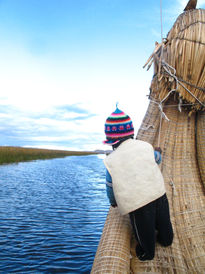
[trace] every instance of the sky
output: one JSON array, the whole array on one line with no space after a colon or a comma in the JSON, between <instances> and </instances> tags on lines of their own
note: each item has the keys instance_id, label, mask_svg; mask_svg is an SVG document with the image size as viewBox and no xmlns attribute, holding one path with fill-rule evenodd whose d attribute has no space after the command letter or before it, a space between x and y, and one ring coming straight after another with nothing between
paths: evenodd
<instances>
[{"instance_id":1,"label":"sky","mask_svg":"<svg viewBox=\"0 0 205 274\"><path fill-rule=\"evenodd\" d=\"M144 1L132 0L0 0L0 122L0 146L16 146L74 150L85 150L108 149L102 142L105 138L104 131L104 125L106 118L115 110L117 102L119 108L130 116L133 122L136 135L146 112L149 102L147 97L153 73L152 67L148 72L143 66L153 51L156 41L161 42L161 31L160 0L150 0ZM162 6L162 32L165 37L184 8L188 0L175 0L169 1L161 0ZM205 0L198 0L197 8L205 8Z\"/></svg>"}]
</instances>

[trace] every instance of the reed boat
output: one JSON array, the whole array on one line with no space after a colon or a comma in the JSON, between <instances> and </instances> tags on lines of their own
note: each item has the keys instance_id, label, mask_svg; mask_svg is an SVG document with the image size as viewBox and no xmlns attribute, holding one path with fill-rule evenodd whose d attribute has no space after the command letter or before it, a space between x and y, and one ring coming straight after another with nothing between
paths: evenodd
<instances>
[{"instance_id":1,"label":"reed boat","mask_svg":"<svg viewBox=\"0 0 205 274\"><path fill-rule=\"evenodd\" d=\"M149 68L153 62L154 68L154 74L151 82L148 107L136 138L146 141L155 146L160 146L162 150L162 160L161 168L169 201L171 218L174 229L174 240L172 246L164 248L156 244L155 258L151 261L140 262L134 253L136 244L130 224L129 217L120 215L117 208L110 208L104 227L92 268L91 274L104 273L197 273L204 273L205 269L205 9L193 9L180 14L167 36L161 43L156 43L154 51L145 65Z\"/></svg>"}]
</instances>

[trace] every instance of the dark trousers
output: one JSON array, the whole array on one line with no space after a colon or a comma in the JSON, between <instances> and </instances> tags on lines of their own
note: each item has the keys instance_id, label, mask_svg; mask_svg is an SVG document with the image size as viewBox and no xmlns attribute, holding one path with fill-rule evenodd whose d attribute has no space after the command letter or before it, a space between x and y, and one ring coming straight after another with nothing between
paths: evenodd
<instances>
[{"instance_id":1,"label":"dark trousers","mask_svg":"<svg viewBox=\"0 0 205 274\"><path fill-rule=\"evenodd\" d=\"M130 218L137 242L138 242L136 249L136 254L140 260L153 260L155 253L155 244L156 240L163 246L168 246L172 244L173 238L173 232L172 225L170 219L169 207L168 200L165 193L163 196L148 204L130 213Z\"/></svg>"}]
</instances>

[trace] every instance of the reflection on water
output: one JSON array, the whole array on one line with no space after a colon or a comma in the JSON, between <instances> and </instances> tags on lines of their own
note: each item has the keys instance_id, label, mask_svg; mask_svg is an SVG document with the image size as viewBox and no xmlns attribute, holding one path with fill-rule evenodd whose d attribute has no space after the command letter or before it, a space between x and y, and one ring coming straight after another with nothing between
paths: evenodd
<instances>
[{"instance_id":1,"label":"reflection on water","mask_svg":"<svg viewBox=\"0 0 205 274\"><path fill-rule=\"evenodd\" d=\"M2 273L90 273L94 257L101 234L109 206L106 198L104 176L105 170L101 159L96 156L74 156L61 159L58 159L20 163L16 165L10 165L0 166L0 244L1 250L0 271Z\"/></svg>"}]
</instances>

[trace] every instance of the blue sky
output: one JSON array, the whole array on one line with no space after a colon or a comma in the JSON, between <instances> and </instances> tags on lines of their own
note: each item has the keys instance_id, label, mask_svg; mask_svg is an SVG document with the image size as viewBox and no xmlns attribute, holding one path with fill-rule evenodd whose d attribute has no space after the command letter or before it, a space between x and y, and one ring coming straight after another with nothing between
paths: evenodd
<instances>
[{"instance_id":1,"label":"blue sky","mask_svg":"<svg viewBox=\"0 0 205 274\"><path fill-rule=\"evenodd\" d=\"M85 150L107 148L101 144L105 138L104 133L104 121L115 109L116 102L119 102L119 108L126 112L132 118L136 133L146 112L148 104L147 93L148 95L153 71L146 71L143 66L154 49L155 41L161 42L160 9L160 1L152 0L144 1L128 0L0 0L0 58L1 62L0 71L1 78L0 85L0 145L52 148L76 150ZM162 0L163 28L163 36L165 37L178 16L183 10L187 1L181 0L166 1ZM205 8L205 0L198 0L198 8Z\"/></svg>"}]
</instances>

